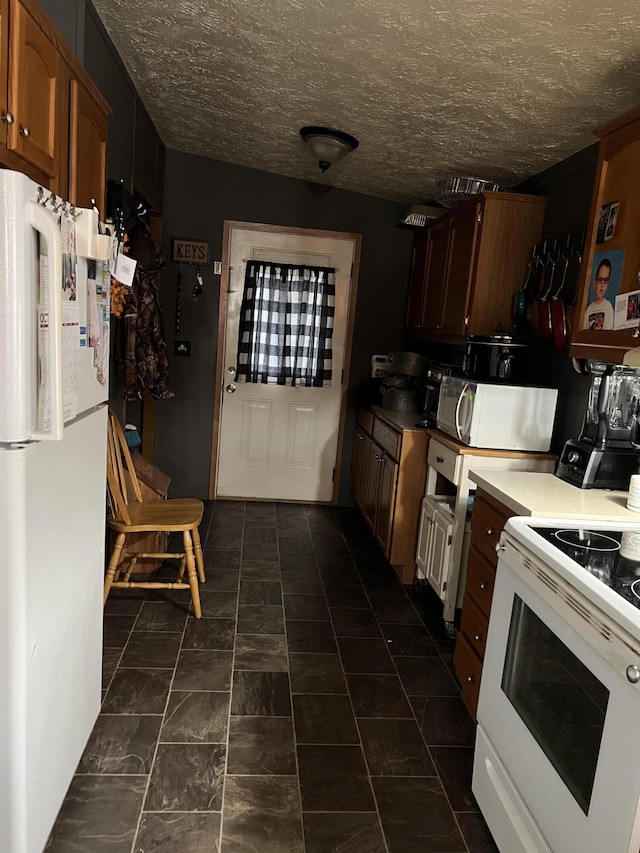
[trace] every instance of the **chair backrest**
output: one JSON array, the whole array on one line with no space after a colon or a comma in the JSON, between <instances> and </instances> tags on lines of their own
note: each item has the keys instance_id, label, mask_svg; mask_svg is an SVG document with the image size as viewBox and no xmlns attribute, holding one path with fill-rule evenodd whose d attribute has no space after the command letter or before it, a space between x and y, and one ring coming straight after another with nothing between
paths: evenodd
<instances>
[{"instance_id":1,"label":"chair backrest","mask_svg":"<svg viewBox=\"0 0 640 853\"><path fill-rule=\"evenodd\" d=\"M131 518L127 506L132 502L142 502L142 497L137 477L131 456L122 427L113 411L109 408L108 415L107 470L107 480L110 510L114 518L127 524L131 524Z\"/></svg>"}]
</instances>

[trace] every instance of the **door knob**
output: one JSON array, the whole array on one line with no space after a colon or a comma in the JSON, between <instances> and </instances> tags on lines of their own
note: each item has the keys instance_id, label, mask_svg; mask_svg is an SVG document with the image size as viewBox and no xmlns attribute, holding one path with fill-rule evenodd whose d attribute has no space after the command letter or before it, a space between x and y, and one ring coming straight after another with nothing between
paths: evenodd
<instances>
[{"instance_id":1,"label":"door knob","mask_svg":"<svg viewBox=\"0 0 640 853\"><path fill-rule=\"evenodd\" d=\"M634 684L640 682L640 670L637 666L633 665L629 665L626 669L626 674L628 681Z\"/></svg>"},{"instance_id":2,"label":"door knob","mask_svg":"<svg viewBox=\"0 0 640 853\"><path fill-rule=\"evenodd\" d=\"M227 393L233 394L237 391L236 385L232 384L228 384L225 389Z\"/></svg>"}]
</instances>

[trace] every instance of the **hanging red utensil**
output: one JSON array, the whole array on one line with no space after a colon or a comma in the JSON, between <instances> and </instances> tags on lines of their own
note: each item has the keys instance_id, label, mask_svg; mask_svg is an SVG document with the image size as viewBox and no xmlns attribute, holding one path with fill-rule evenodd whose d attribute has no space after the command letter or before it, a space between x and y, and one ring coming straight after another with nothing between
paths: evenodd
<instances>
[{"instance_id":1,"label":"hanging red utensil","mask_svg":"<svg viewBox=\"0 0 640 853\"><path fill-rule=\"evenodd\" d=\"M552 337L551 302L551 296L557 284L556 278L557 250L555 241L553 248L547 252L545 267L545 290L538 304L539 318L539 336L546 341L551 341Z\"/></svg>"},{"instance_id":2,"label":"hanging red utensil","mask_svg":"<svg viewBox=\"0 0 640 853\"><path fill-rule=\"evenodd\" d=\"M563 297L563 293L566 282L566 277L569 259L569 249L567 248L560 256L557 264L559 284L551 299L551 309L552 341L554 348L559 351L565 351L567 340L567 323L565 305Z\"/></svg>"},{"instance_id":3,"label":"hanging red utensil","mask_svg":"<svg viewBox=\"0 0 640 853\"><path fill-rule=\"evenodd\" d=\"M528 309L528 317L531 329L534 335L540 336L540 326L539 301L543 293L545 285L546 262L547 243L545 241L537 246L535 252L537 260L534 270L534 279L531 290L532 296L531 302Z\"/></svg>"},{"instance_id":4,"label":"hanging red utensil","mask_svg":"<svg viewBox=\"0 0 640 853\"><path fill-rule=\"evenodd\" d=\"M571 238L571 249L568 262L566 274L566 279L563 296L566 309L568 310L574 307L577 301L579 276L583 258L586 231L582 230L581 234L575 235L574 233ZM567 337L571 336L571 325L568 314L566 317L567 327ZM575 321L580 324L580 317Z\"/></svg>"}]
</instances>

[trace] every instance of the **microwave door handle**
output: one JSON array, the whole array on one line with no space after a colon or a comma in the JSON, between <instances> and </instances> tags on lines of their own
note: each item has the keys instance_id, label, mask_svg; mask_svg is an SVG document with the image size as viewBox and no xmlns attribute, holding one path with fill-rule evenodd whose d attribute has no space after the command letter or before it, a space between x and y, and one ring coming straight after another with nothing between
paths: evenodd
<instances>
[{"instance_id":1,"label":"microwave door handle","mask_svg":"<svg viewBox=\"0 0 640 853\"><path fill-rule=\"evenodd\" d=\"M456 403L455 414L455 425L457 438L461 441L463 434L462 427L460 423L460 411L463 400L468 395L469 385L466 381Z\"/></svg>"},{"instance_id":2,"label":"microwave door handle","mask_svg":"<svg viewBox=\"0 0 640 853\"><path fill-rule=\"evenodd\" d=\"M62 369L62 260L61 235L57 223L43 206L35 202L29 202L29 218L31 226L40 234L46 246L48 265L47 305L38 306L48 312L47 325L48 371L43 380L48 385L50 405L50 420L49 429L32 431L31 438L38 440L62 440L64 427ZM38 333L40 329L40 317L38 317Z\"/></svg>"}]
</instances>

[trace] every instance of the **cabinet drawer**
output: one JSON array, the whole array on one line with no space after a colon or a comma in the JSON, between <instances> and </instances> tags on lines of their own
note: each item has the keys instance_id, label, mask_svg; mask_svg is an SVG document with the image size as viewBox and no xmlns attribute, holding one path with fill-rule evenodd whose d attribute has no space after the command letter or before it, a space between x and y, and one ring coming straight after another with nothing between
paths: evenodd
<instances>
[{"instance_id":1,"label":"cabinet drawer","mask_svg":"<svg viewBox=\"0 0 640 853\"><path fill-rule=\"evenodd\" d=\"M391 456L397 460L399 459L402 436L379 419L375 417L373 427L373 439Z\"/></svg>"},{"instance_id":2,"label":"cabinet drawer","mask_svg":"<svg viewBox=\"0 0 640 853\"><path fill-rule=\"evenodd\" d=\"M471 597L478 606L488 617L490 613L491 603L495 581L496 570L494 566L484 558L480 552L473 545L473 536L472 545L469 550L467 568L467 576L465 590L465 597Z\"/></svg>"},{"instance_id":3,"label":"cabinet drawer","mask_svg":"<svg viewBox=\"0 0 640 853\"><path fill-rule=\"evenodd\" d=\"M465 595L463 603L461 622L461 629L472 646L480 658L484 658L488 625L488 616L483 613L470 595Z\"/></svg>"},{"instance_id":4,"label":"cabinet drawer","mask_svg":"<svg viewBox=\"0 0 640 853\"><path fill-rule=\"evenodd\" d=\"M464 633L458 633L454 654L454 665L457 677L461 685L461 696L470 714L475 718L479 692L482 669L482 661L470 644Z\"/></svg>"},{"instance_id":5,"label":"cabinet drawer","mask_svg":"<svg viewBox=\"0 0 640 853\"><path fill-rule=\"evenodd\" d=\"M495 548L505 524L511 514L500 510L481 496L476 496L473 507L471 522L472 538L472 544L481 551L486 558L495 566L497 565L497 556Z\"/></svg>"},{"instance_id":6,"label":"cabinet drawer","mask_svg":"<svg viewBox=\"0 0 640 853\"><path fill-rule=\"evenodd\" d=\"M441 444L437 441L432 439L429 444L428 449L428 465L438 471L444 478L456 484L461 460L461 456L454 451Z\"/></svg>"},{"instance_id":7,"label":"cabinet drawer","mask_svg":"<svg viewBox=\"0 0 640 853\"><path fill-rule=\"evenodd\" d=\"M362 427L370 436L373 431L373 425L375 417L374 417L373 413L363 409L358 412L357 421L358 425Z\"/></svg>"}]
</instances>

